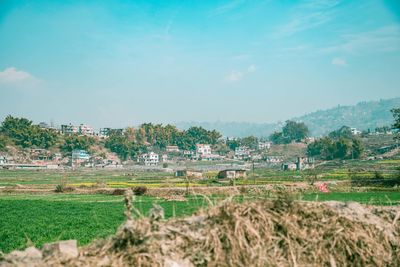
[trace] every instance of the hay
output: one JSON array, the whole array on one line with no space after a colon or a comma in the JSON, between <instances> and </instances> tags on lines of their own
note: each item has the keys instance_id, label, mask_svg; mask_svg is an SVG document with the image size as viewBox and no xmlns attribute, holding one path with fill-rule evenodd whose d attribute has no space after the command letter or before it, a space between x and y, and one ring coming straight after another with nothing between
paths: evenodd
<instances>
[{"instance_id":1,"label":"hay","mask_svg":"<svg viewBox=\"0 0 400 267\"><path fill-rule=\"evenodd\" d=\"M399 208L384 209L353 205L296 202L279 199L273 202L249 202L242 204L226 201L220 205L198 213L190 217L165 221L146 219L134 220L128 219L119 229L116 235L106 240L100 241L82 249L79 258L71 260L56 258L44 258L44 264L54 266L60 265L75 266L400 266L399 232L400 222L396 218ZM372 215L376 217L366 222L362 219ZM355 211L361 207L362 211ZM355 216L351 216L354 211Z\"/></svg>"}]
</instances>

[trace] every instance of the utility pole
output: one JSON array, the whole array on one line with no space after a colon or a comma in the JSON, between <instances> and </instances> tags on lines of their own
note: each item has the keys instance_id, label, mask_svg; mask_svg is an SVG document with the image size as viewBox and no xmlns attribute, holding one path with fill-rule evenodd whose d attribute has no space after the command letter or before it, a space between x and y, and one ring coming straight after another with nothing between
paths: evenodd
<instances>
[{"instance_id":1,"label":"utility pole","mask_svg":"<svg viewBox=\"0 0 400 267\"><path fill-rule=\"evenodd\" d=\"M256 184L256 180L254 170L255 169L254 160L252 162L252 170L253 182L255 186Z\"/></svg>"}]
</instances>

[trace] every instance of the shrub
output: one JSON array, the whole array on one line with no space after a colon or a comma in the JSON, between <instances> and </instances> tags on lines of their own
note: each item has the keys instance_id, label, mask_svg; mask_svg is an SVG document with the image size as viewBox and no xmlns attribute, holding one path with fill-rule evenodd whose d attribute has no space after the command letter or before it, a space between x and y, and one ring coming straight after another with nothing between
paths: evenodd
<instances>
[{"instance_id":1,"label":"shrub","mask_svg":"<svg viewBox=\"0 0 400 267\"><path fill-rule=\"evenodd\" d=\"M143 186L140 186L132 188L133 193L135 194L133 195L139 196L144 195L147 191L147 187Z\"/></svg>"},{"instance_id":2,"label":"shrub","mask_svg":"<svg viewBox=\"0 0 400 267\"><path fill-rule=\"evenodd\" d=\"M57 193L60 193L64 192L64 185L62 184L58 184L55 189L54 191Z\"/></svg>"},{"instance_id":3,"label":"shrub","mask_svg":"<svg viewBox=\"0 0 400 267\"><path fill-rule=\"evenodd\" d=\"M117 195L115 196L124 195L126 190L124 189L116 188L118 189L116 189L112 191L112 195Z\"/></svg>"},{"instance_id":4,"label":"shrub","mask_svg":"<svg viewBox=\"0 0 400 267\"><path fill-rule=\"evenodd\" d=\"M75 188L74 187L66 186L63 184L59 184L57 185L56 186L56 187L54 191L57 193L71 192L75 190Z\"/></svg>"}]
</instances>

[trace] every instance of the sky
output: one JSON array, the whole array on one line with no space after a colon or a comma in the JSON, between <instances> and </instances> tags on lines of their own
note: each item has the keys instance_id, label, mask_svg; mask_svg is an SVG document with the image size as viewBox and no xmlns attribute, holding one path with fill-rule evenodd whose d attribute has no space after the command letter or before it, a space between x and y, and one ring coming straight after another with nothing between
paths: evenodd
<instances>
[{"instance_id":1,"label":"sky","mask_svg":"<svg viewBox=\"0 0 400 267\"><path fill-rule=\"evenodd\" d=\"M167 123L186 121L208 121L273 122L287 119L317 110L364 101L400 97L400 0L347 1L331 0L295 1L287 0L177 1L153 0L137 1L117 0L113 1L33 0L0 0L0 120L9 115L27 117L35 122L72 123L84 123L97 127L122 127L146 122Z\"/></svg>"}]
</instances>

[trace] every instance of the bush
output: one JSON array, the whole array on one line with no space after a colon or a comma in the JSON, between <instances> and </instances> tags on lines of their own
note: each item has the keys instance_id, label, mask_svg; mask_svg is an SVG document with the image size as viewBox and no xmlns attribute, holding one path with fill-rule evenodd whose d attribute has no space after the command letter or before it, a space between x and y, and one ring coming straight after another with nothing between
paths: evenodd
<instances>
[{"instance_id":1,"label":"bush","mask_svg":"<svg viewBox=\"0 0 400 267\"><path fill-rule=\"evenodd\" d=\"M68 187L63 184L58 184L55 189L54 191L57 193L71 192L75 190L75 188L73 187Z\"/></svg>"},{"instance_id":2,"label":"bush","mask_svg":"<svg viewBox=\"0 0 400 267\"><path fill-rule=\"evenodd\" d=\"M57 193L61 193L64 192L64 185L60 184L58 184L55 189L54 191Z\"/></svg>"},{"instance_id":3,"label":"bush","mask_svg":"<svg viewBox=\"0 0 400 267\"><path fill-rule=\"evenodd\" d=\"M124 189L120 189L118 188L112 191L112 195L118 196L120 195L124 195L126 190Z\"/></svg>"},{"instance_id":4,"label":"bush","mask_svg":"<svg viewBox=\"0 0 400 267\"><path fill-rule=\"evenodd\" d=\"M164 168L168 168L168 163L163 163L162 167Z\"/></svg>"},{"instance_id":5,"label":"bush","mask_svg":"<svg viewBox=\"0 0 400 267\"><path fill-rule=\"evenodd\" d=\"M147 191L147 187L143 186L140 186L132 188L133 193L135 194L133 195L139 196L144 195Z\"/></svg>"}]
</instances>

